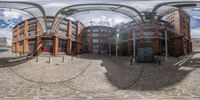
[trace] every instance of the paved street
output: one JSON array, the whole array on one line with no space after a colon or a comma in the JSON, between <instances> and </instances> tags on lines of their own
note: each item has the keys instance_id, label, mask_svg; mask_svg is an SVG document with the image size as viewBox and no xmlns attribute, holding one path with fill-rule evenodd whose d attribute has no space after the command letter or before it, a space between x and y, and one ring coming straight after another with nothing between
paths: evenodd
<instances>
[{"instance_id":1,"label":"paved street","mask_svg":"<svg viewBox=\"0 0 200 100\"><path fill-rule=\"evenodd\" d=\"M151 100L170 99L175 100L179 99L188 100L200 100L200 61L200 53L193 54L182 57L178 59L174 58L169 58L168 62L164 62L164 57L161 63L162 66L159 66L158 63L148 64L143 64L135 63L132 65L130 65L130 57L111 57L103 55L82 55L79 57L73 57L68 56L50 57L50 63L49 60L49 56L42 55L38 57L32 58L20 57L8 52L0 53L0 100L125 100L140 99ZM187 58L192 58L184 64L177 64L177 62L180 62Z\"/></svg>"}]
</instances>

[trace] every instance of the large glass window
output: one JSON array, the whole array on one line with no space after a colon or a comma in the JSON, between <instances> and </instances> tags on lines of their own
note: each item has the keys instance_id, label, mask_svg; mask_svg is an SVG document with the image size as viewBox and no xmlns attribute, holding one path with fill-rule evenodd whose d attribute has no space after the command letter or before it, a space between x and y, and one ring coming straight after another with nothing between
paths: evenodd
<instances>
[{"instance_id":1,"label":"large glass window","mask_svg":"<svg viewBox=\"0 0 200 100\"><path fill-rule=\"evenodd\" d=\"M72 23L72 28L75 28L76 30L77 26L76 25Z\"/></svg>"},{"instance_id":2,"label":"large glass window","mask_svg":"<svg viewBox=\"0 0 200 100\"><path fill-rule=\"evenodd\" d=\"M153 37L154 36L154 32L149 31L145 31L144 33L144 37L145 36Z\"/></svg>"},{"instance_id":3,"label":"large glass window","mask_svg":"<svg viewBox=\"0 0 200 100\"><path fill-rule=\"evenodd\" d=\"M19 38L20 36L19 40L23 40L24 38L24 34L20 34Z\"/></svg>"},{"instance_id":4,"label":"large glass window","mask_svg":"<svg viewBox=\"0 0 200 100\"><path fill-rule=\"evenodd\" d=\"M35 52L36 45L36 41L34 40L32 40L28 42L29 46L29 51L31 52Z\"/></svg>"},{"instance_id":5,"label":"large glass window","mask_svg":"<svg viewBox=\"0 0 200 100\"><path fill-rule=\"evenodd\" d=\"M67 26L68 22L64 20L63 20L61 22L62 24L66 24Z\"/></svg>"},{"instance_id":6,"label":"large glass window","mask_svg":"<svg viewBox=\"0 0 200 100\"><path fill-rule=\"evenodd\" d=\"M92 32L99 32L99 29L92 29Z\"/></svg>"},{"instance_id":7,"label":"large glass window","mask_svg":"<svg viewBox=\"0 0 200 100\"><path fill-rule=\"evenodd\" d=\"M43 41L42 39L43 51L44 52L52 52L53 50L53 40L44 39Z\"/></svg>"},{"instance_id":8,"label":"large glass window","mask_svg":"<svg viewBox=\"0 0 200 100\"><path fill-rule=\"evenodd\" d=\"M23 50L24 44L24 42L22 41L18 44L20 45L19 48L20 50L18 51L23 52L24 48Z\"/></svg>"},{"instance_id":9,"label":"large glass window","mask_svg":"<svg viewBox=\"0 0 200 100\"><path fill-rule=\"evenodd\" d=\"M98 34L97 33L93 33L92 36L94 37L98 37Z\"/></svg>"},{"instance_id":10,"label":"large glass window","mask_svg":"<svg viewBox=\"0 0 200 100\"><path fill-rule=\"evenodd\" d=\"M61 28L65 30L67 30L67 25L61 24L60 27Z\"/></svg>"},{"instance_id":11,"label":"large glass window","mask_svg":"<svg viewBox=\"0 0 200 100\"><path fill-rule=\"evenodd\" d=\"M20 28L24 28L24 24L22 24L21 23Z\"/></svg>"},{"instance_id":12,"label":"large glass window","mask_svg":"<svg viewBox=\"0 0 200 100\"><path fill-rule=\"evenodd\" d=\"M36 33L34 30L32 31L30 31L28 35L30 37L35 37Z\"/></svg>"},{"instance_id":13,"label":"large glass window","mask_svg":"<svg viewBox=\"0 0 200 100\"><path fill-rule=\"evenodd\" d=\"M29 30L31 28L35 29L36 28L36 24L32 24L30 25L29 26Z\"/></svg>"},{"instance_id":14,"label":"large glass window","mask_svg":"<svg viewBox=\"0 0 200 100\"><path fill-rule=\"evenodd\" d=\"M17 38L15 36L14 41L15 42L17 42Z\"/></svg>"},{"instance_id":15,"label":"large glass window","mask_svg":"<svg viewBox=\"0 0 200 100\"><path fill-rule=\"evenodd\" d=\"M67 45L66 40L59 39L59 52L66 52L66 49Z\"/></svg>"},{"instance_id":16,"label":"large glass window","mask_svg":"<svg viewBox=\"0 0 200 100\"><path fill-rule=\"evenodd\" d=\"M72 35L72 40L75 41L76 40L76 36L73 34Z\"/></svg>"},{"instance_id":17,"label":"large glass window","mask_svg":"<svg viewBox=\"0 0 200 100\"><path fill-rule=\"evenodd\" d=\"M47 28L47 32L50 33L51 32L51 28Z\"/></svg>"},{"instance_id":18,"label":"large glass window","mask_svg":"<svg viewBox=\"0 0 200 100\"><path fill-rule=\"evenodd\" d=\"M24 32L24 28L21 28L20 30L20 34L23 34Z\"/></svg>"},{"instance_id":19,"label":"large glass window","mask_svg":"<svg viewBox=\"0 0 200 100\"><path fill-rule=\"evenodd\" d=\"M164 33L160 32L159 33L159 37L164 37Z\"/></svg>"},{"instance_id":20,"label":"large glass window","mask_svg":"<svg viewBox=\"0 0 200 100\"><path fill-rule=\"evenodd\" d=\"M93 43L98 43L100 41L97 39L93 39Z\"/></svg>"},{"instance_id":21,"label":"large glass window","mask_svg":"<svg viewBox=\"0 0 200 100\"><path fill-rule=\"evenodd\" d=\"M52 24L52 22L47 22L47 26L51 26Z\"/></svg>"},{"instance_id":22,"label":"large glass window","mask_svg":"<svg viewBox=\"0 0 200 100\"><path fill-rule=\"evenodd\" d=\"M67 31L59 30L58 33L59 37L63 37L66 38L67 36Z\"/></svg>"},{"instance_id":23,"label":"large glass window","mask_svg":"<svg viewBox=\"0 0 200 100\"><path fill-rule=\"evenodd\" d=\"M74 28L72 28L72 33L75 34L76 34L76 29Z\"/></svg>"}]
</instances>

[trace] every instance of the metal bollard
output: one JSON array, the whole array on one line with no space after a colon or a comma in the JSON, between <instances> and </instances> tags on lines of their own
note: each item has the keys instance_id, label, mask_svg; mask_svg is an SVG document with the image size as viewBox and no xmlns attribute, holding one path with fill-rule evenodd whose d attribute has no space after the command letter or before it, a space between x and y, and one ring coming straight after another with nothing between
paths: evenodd
<instances>
[{"instance_id":1,"label":"metal bollard","mask_svg":"<svg viewBox=\"0 0 200 100\"><path fill-rule=\"evenodd\" d=\"M133 63L133 58L131 58L130 63L131 66Z\"/></svg>"},{"instance_id":2,"label":"metal bollard","mask_svg":"<svg viewBox=\"0 0 200 100\"><path fill-rule=\"evenodd\" d=\"M71 56L71 60L73 60L73 56Z\"/></svg>"},{"instance_id":3,"label":"metal bollard","mask_svg":"<svg viewBox=\"0 0 200 100\"><path fill-rule=\"evenodd\" d=\"M78 60L80 58L78 54L77 56Z\"/></svg>"},{"instance_id":4,"label":"metal bollard","mask_svg":"<svg viewBox=\"0 0 200 100\"><path fill-rule=\"evenodd\" d=\"M158 64L159 62L159 66L161 66L161 61L160 58Z\"/></svg>"},{"instance_id":5,"label":"metal bollard","mask_svg":"<svg viewBox=\"0 0 200 100\"><path fill-rule=\"evenodd\" d=\"M26 57L28 61L28 54Z\"/></svg>"},{"instance_id":6,"label":"metal bollard","mask_svg":"<svg viewBox=\"0 0 200 100\"><path fill-rule=\"evenodd\" d=\"M51 63L50 60L51 62L50 57L50 55L49 58L49 63Z\"/></svg>"},{"instance_id":7,"label":"metal bollard","mask_svg":"<svg viewBox=\"0 0 200 100\"><path fill-rule=\"evenodd\" d=\"M64 62L64 55L62 58L62 62Z\"/></svg>"},{"instance_id":8,"label":"metal bollard","mask_svg":"<svg viewBox=\"0 0 200 100\"><path fill-rule=\"evenodd\" d=\"M36 58L36 62L38 62L38 55Z\"/></svg>"}]
</instances>

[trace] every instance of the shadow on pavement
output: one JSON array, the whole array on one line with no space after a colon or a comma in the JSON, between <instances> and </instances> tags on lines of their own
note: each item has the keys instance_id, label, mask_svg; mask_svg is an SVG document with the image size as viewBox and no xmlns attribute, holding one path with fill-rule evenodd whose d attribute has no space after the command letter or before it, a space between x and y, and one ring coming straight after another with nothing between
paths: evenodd
<instances>
[{"instance_id":1,"label":"shadow on pavement","mask_svg":"<svg viewBox=\"0 0 200 100\"><path fill-rule=\"evenodd\" d=\"M189 63L185 64L184 67L189 67L196 68L200 68L200 58L194 58L190 60Z\"/></svg>"},{"instance_id":2,"label":"shadow on pavement","mask_svg":"<svg viewBox=\"0 0 200 100\"><path fill-rule=\"evenodd\" d=\"M114 86L121 90L135 90L146 91L161 90L164 88L166 88L176 84L182 81L192 70L181 70L179 66L174 66L172 67L173 64L168 64L164 66L160 66L157 64L147 64L149 63L144 64L140 64L136 63L133 65L124 64L122 60L118 59L119 60L113 60L111 57L103 55L99 55L95 54L96 55L89 55L93 57L81 56L81 58L85 59L98 60L102 60L102 62L101 67L105 67L107 71L105 74L107 78L108 81Z\"/></svg>"}]
</instances>

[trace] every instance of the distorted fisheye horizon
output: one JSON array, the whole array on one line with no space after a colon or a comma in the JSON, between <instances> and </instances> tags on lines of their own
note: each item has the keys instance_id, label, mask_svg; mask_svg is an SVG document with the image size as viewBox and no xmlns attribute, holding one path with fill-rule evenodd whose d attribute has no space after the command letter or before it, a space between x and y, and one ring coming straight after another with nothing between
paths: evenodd
<instances>
[{"instance_id":1,"label":"distorted fisheye horizon","mask_svg":"<svg viewBox=\"0 0 200 100\"><path fill-rule=\"evenodd\" d=\"M116 0L83 0L85 1L79 0L31 0L16 0L18 1L33 2L38 3L44 7L47 16L54 16L57 11L62 8L65 7L77 4L97 3L108 3L113 4L111 3L117 4L121 4L133 7L140 11L151 11L155 5L161 3L165 2L174 1L174 0L166 0L168 1L160 0L152 0L148 1L150 3L146 3L147 1L145 0L140 1L134 0L117 0L116 2L112 2ZM77 20L81 22L86 26L91 25L100 25L111 26L111 27L122 22L127 22L132 20L127 16L123 14L110 11L86 11L84 12L76 13L71 16L70 17L71 20ZM1 31L0 36L3 37L1 36L7 37L8 43L10 46L11 44L11 39L12 37L10 27L12 27L22 21L30 17L31 16L27 14L22 11L17 11L13 9L7 9L1 8L0 13L0 27ZM185 10L189 13L191 21L190 20L191 30L191 36L197 38L195 37L200 37L200 10L197 9L199 8L185 8ZM177 1L184 1L182 0L175 0ZM9 0L7 1L11 1L13 0Z\"/></svg>"},{"instance_id":2,"label":"distorted fisheye horizon","mask_svg":"<svg viewBox=\"0 0 200 100\"><path fill-rule=\"evenodd\" d=\"M14 0L0 0L0 93L0 100L200 100L200 7L200 0L188 1L190 0Z\"/></svg>"}]
</instances>

